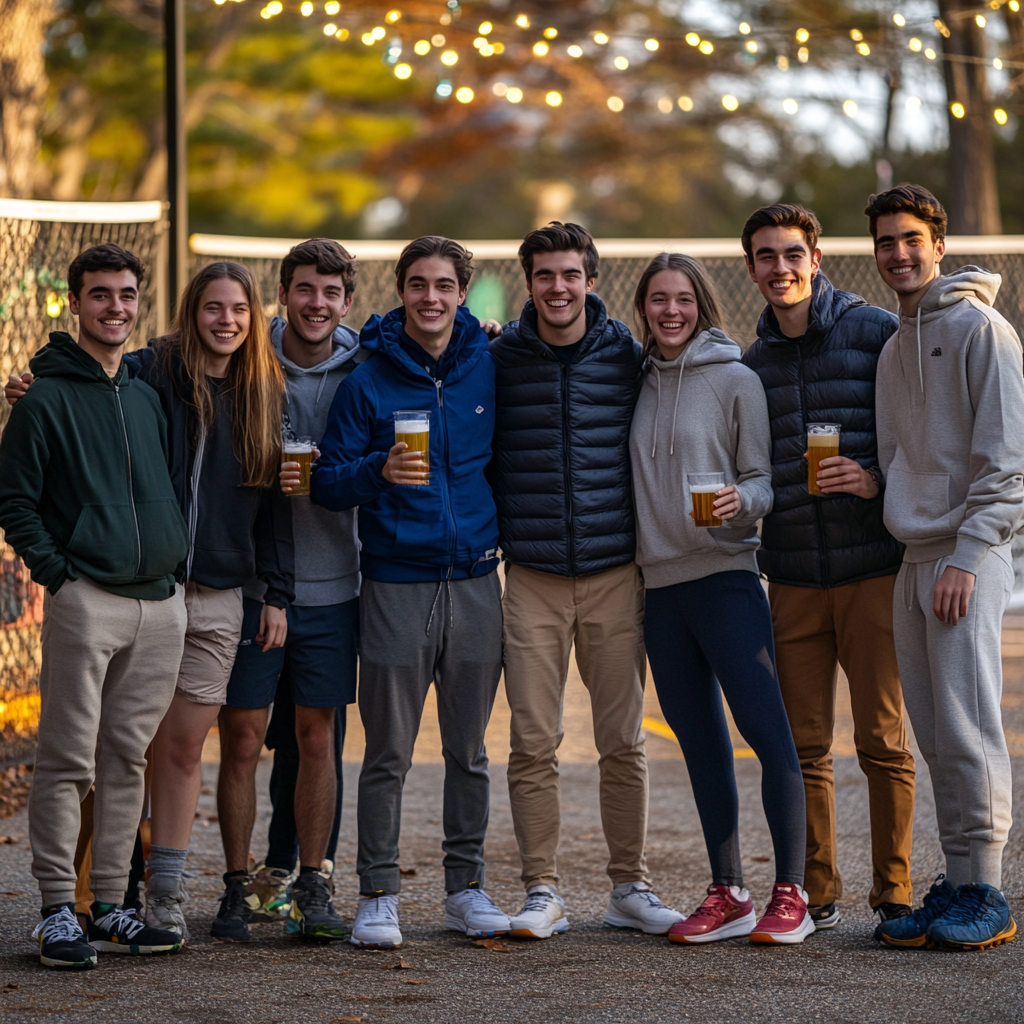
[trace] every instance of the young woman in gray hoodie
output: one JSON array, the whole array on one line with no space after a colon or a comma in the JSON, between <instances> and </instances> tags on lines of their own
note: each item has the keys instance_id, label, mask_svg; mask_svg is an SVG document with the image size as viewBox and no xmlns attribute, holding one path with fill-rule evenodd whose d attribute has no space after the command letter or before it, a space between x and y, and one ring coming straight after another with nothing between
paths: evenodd
<instances>
[{"instance_id":1,"label":"young woman in gray hoodie","mask_svg":"<svg viewBox=\"0 0 1024 1024\"><path fill-rule=\"evenodd\" d=\"M796 944L813 931L804 890L805 802L800 767L776 677L771 617L754 556L759 545L756 524L772 507L770 432L766 401L758 376L740 363L741 348L722 331L722 315L713 283L701 263L685 255L661 253L640 278L634 301L647 357L630 440L637 534L637 558L646 587L645 639L662 712L678 738L687 763L713 872L707 896L695 913L669 930L670 941L698 943L749 935L752 942ZM758 921L749 892L743 887L733 750L722 703L723 690L738 728L762 764L762 800L775 850L776 880L769 905ZM692 516L688 474L723 472L726 485L715 493L714 512L722 526L699 528Z\"/></svg>"}]
</instances>

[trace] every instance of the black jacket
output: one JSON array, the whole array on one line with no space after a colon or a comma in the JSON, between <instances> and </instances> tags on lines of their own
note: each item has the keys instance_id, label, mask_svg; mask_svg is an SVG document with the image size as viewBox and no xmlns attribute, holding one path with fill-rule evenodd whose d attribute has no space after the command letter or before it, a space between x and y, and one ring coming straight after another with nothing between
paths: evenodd
<instances>
[{"instance_id":1,"label":"black jacket","mask_svg":"<svg viewBox=\"0 0 1024 1024\"><path fill-rule=\"evenodd\" d=\"M537 334L537 313L532 300L528 301L518 322L510 323L489 347L496 365L497 412L490 475L498 511L500 544L511 563L562 576L586 576L632 562L636 553L629 453L629 433L641 368L640 346L623 323L609 319L603 302L595 295L586 296L587 331L570 364L561 363Z\"/></svg>"},{"instance_id":2,"label":"black jacket","mask_svg":"<svg viewBox=\"0 0 1024 1024\"><path fill-rule=\"evenodd\" d=\"M763 521L759 566L771 582L825 588L899 572L903 548L882 525L883 494L868 500L849 495L812 498L807 490L806 424L817 421L840 423L840 453L867 469L878 465L875 417L875 375L880 351L898 326L897 317L853 294L835 290L821 272L815 277L807 334L796 340L783 336L772 308L767 305L757 326L758 340L747 350L742 361L759 375L766 393L771 425L774 502L773 511Z\"/></svg>"},{"instance_id":3,"label":"black jacket","mask_svg":"<svg viewBox=\"0 0 1024 1024\"><path fill-rule=\"evenodd\" d=\"M187 399L191 389L180 363L175 361L171 380L153 346L124 356L130 372L156 390L168 422L171 480L189 531L189 553L179 569L179 576L218 590L242 587L256 576L267 584L266 604L285 608L294 598L294 556L289 499L276 484L271 490L241 486L241 468L233 453L230 393L224 392L215 396L215 417L212 429L197 441L192 411ZM202 443L202 455L197 472L196 455L198 444Z\"/></svg>"}]
</instances>

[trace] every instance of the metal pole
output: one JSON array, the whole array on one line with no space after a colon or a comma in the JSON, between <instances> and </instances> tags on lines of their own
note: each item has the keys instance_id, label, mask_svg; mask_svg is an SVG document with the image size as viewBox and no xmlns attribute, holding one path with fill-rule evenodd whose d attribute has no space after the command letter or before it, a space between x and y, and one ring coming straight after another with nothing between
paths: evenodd
<instances>
[{"instance_id":1,"label":"metal pole","mask_svg":"<svg viewBox=\"0 0 1024 1024\"><path fill-rule=\"evenodd\" d=\"M188 278L188 204L187 181L187 144L184 121L186 97L185 68L185 0L165 0L164 7L166 149L167 153L167 191L169 228L167 270L169 313L173 316L178 296Z\"/></svg>"}]
</instances>

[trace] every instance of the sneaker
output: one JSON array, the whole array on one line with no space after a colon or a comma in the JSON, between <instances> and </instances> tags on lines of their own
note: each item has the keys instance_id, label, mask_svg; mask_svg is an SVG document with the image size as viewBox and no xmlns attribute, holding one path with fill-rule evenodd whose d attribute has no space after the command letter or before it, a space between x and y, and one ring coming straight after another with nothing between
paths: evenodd
<instances>
[{"instance_id":1,"label":"sneaker","mask_svg":"<svg viewBox=\"0 0 1024 1024\"><path fill-rule=\"evenodd\" d=\"M318 872L299 874L291 889L291 906L287 928L288 932L310 938L330 941L348 938L348 930L333 906L327 877Z\"/></svg>"},{"instance_id":2,"label":"sneaker","mask_svg":"<svg viewBox=\"0 0 1024 1024\"><path fill-rule=\"evenodd\" d=\"M956 899L943 914L932 922L927 931L928 944L959 950L984 950L1012 941L1018 930L1003 892L983 882L959 886Z\"/></svg>"},{"instance_id":3,"label":"sneaker","mask_svg":"<svg viewBox=\"0 0 1024 1024\"><path fill-rule=\"evenodd\" d=\"M260 864L255 870L252 881L248 888L249 893L256 896L260 905L250 913L252 918L267 920L278 920L288 917L291 910L291 901L290 886L295 876L287 870L278 868L269 868L264 864Z\"/></svg>"},{"instance_id":4,"label":"sneaker","mask_svg":"<svg viewBox=\"0 0 1024 1024\"><path fill-rule=\"evenodd\" d=\"M491 938L509 933L511 927L509 918L493 902L482 888L473 887L448 895L444 902L444 910L443 929L448 930L459 931L468 936L475 938Z\"/></svg>"},{"instance_id":5,"label":"sneaker","mask_svg":"<svg viewBox=\"0 0 1024 1024\"><path fill-rule=\"evenodd\" d=\"M677 923L684 919L684 915L664 905L647 883L633 883L616 887L611 893L603 921L609 926L639 930L645 934L664 935Z\"/></svg>"},{"instance_id":6,"label":"sneaker","mask_svg":"<svg viewBox=\"0 0 1024 1024\"><path fill-rule=\"evenodd\" d=\"M750 942L760 944L798 944L815 931L815 925L808 912L806 891L791 883L775 883L768 907L750 934Z\"/></svg>"},{"instance_id":7,"label":"sneaker","mask_svg":"<svg viewBox=\"0 0 1024 1024\"><path fill-rule=\"evenodd\" d=\"M836 907L834 902L826 905L808 906L808 912L814 924L815 930L829 930L835 928L842 920L840 911Z\"/></svg>"},{"instance_id":8,"label":"sneaker","mask_svg":"<svg viewBox=\"0 0 1024 1024\"><path fill-rule=\"evenodd\" d=\"M924 896L923 906L908 914L882 921L874 930L874 938L888 945L898 947L923 947L929 945L928 930L933 921L945 914L955 902L957 898L957 890L952 887L941 873Z\"/></svg>"},{"instance_id":9,"label":"sneaker","mask_svg":"<svg viewBox=\"0 0 1024 1024\"><path fill-rule=\"evenodd\" d=\"M97 951L128 954L147 955L178 952L182 945L182 937L175 932L151 927L138 918L134 909L107 905L95 902L91 905L88 926L88 941Z\"/></svg>"},{"instance_id":10,"label":"sneaker","mask_svg":"<svg viewBox=\"0 0 1024 1024\"><path fill-rule=\"evenodd\" d=\"M143 918L147 926L176 933L184 944L189 938L188 929L181 906L188 899L184 878L181 879L177 890L154 891L151 886L146 892L144 913Z\"/></svg>"},{"instance_id":11,"label":"sneaker","mask_svg":"<svg viewBox=\"0 0 1024 1024\"><path fill-rule=\"evenodd\" d=\"M399 926L399 897L395 894L381 894L373 897L360 897L349 941L355 946L365 949L393 949L402 946L402 936Z\"/></svg>"},{"instance_id":12,"label":"sneaker","mask_svg":"<svg viewBox=\"0 0 1024 1024\"><path fill-rule=\"evenodd\" d=\"M553 934L563 934L569 930L570 924L565 912L565 903L554 888L543 885L531 887L527 892L527 897L519 914L509 920L511 935L518 938L547 939Z\"/></svg>"},{"instance_id":13,"label":"sneaker","mask_svg":"<svg viewBox=\"0 0 1024 1024\"><path fill-rule=\"evenodd\" d=\"M249 924L253 911L259 907L259 897L249 890L250 876L238 874L225 874L223 877L226 888L219 900L221 905L211 927L211 936L223 941L246 942L253 938Z\"/></svg>"},{"instance_id":14,"label":"sneaker","mask_svg":"<svg viewBox=\"0 0 1024 1024\"><path fill-rule=\"evenodd\" d=\"M32 939L38 939L40 962L45 967L61 969L91 969L97 965L96 949L88 942L71 905L65 904L50 910L32 932Z\"/></svg>"},{"instance_id":15,"label":"sneaker","mask_svg":"<svg viewBox=\"0 0 1024 1024\"><path fill-rule=\"evenodd\" d=\"M748 891L739 887L713 884L707 888L707 896L694 914L674 924L668 932L669 942L691 944L705 943L749 935L754 929L756 922L754 906Z\"/></svg>"},{"instance_id":16,"label":"sneaker","mask_svg":"<svg viewBox=\"0 0 1024 1024\"><path fill-rule=\"evenodd\" d=\"M908 916L912 911L912 907L906 904L890 902L885 902L874 908L874 913L878 914L882 922L891 920L902 917Z\"/></svg>"}]
</instances>

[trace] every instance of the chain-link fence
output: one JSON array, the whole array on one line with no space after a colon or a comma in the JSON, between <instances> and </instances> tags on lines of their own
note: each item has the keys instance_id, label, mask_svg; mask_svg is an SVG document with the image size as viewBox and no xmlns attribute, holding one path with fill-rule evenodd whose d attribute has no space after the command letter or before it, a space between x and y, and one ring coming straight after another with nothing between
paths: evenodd
<instances>
[{"instance_id":1,"label":"chain-link fence","mask_svg":"<svg viewBox=\"0 0 1024 1024\"><path fill-rule=\"evenodd\" d=\"M160 245L162 209L160 203L96 204L28 202L0 198L0 373L5 381L9 373L27 371L30 358L47 340L50 330L76 331L74 320L68 309L66 272L71 260L86 247L102 242L114 242L138 254L150 271L142 289L139 324L131 343L139 345L158 330L164 275ZM42 620L42 590L30 580L28 571L0 535L0 767L31 757L39 708L37 683L40 657L39 631ZM6 420L7 404L0 401L0 424Z\"/></svg>"}]
</instances>

